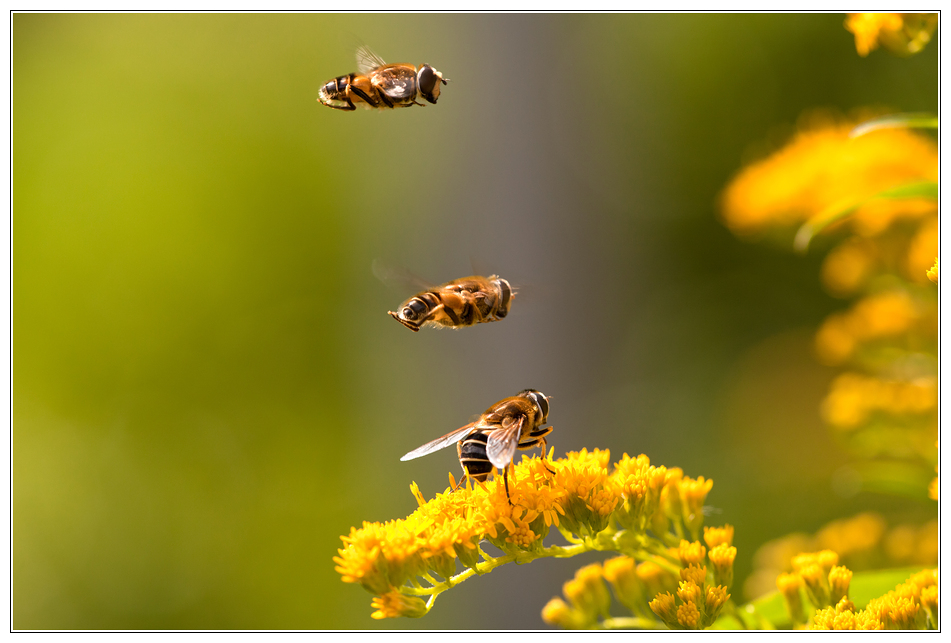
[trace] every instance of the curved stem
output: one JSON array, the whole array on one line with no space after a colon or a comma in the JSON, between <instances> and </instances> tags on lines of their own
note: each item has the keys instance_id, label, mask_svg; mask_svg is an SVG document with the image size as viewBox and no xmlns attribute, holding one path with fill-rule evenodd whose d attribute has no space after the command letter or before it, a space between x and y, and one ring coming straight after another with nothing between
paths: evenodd
<instances>
[{"instance_id":1,"label":"curved stem","mask_svg":"<svg viewBox=\"0 0 951 643\"><path fill-rule=\"evenodd\" d=\"M603 620L600 626L604 629L612 630L625 629L666 629L660 622L652 619L637 617L615 617Z\"/></svg>"}]
</instances>

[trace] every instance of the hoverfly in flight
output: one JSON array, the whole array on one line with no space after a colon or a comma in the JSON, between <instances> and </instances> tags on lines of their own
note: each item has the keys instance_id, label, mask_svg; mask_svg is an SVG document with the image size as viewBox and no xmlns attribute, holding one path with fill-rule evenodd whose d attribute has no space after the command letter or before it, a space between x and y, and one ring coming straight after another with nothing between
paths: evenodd
<instances>
[{"instance_id":1,"label":"hoverfly in flight","mask_svg":"<svg viewBox=\"0 0 951 643\"><path fill-rule=\"evenodd\" d=\"M346 111L354 111L358 105L368 108L383 109L408 107L415 105L426 106L416 99L421 98L434 105L440 96L440 88L449 82L441 73L426 63L418 67L407 63L387 64L365 46L360 46L356 53L358 72L334 78L320 88L318 101L329 107Z\"/></svg>"},{"instance_id":2,"label":"hoverfly in flight","mask_svg":"<svg viewBox=\"0 0 951 643\"><path fill-rule=\"evenodd\" d=\"M460 328L500 320L508 315L515 292L508 281L495 275L487 277L471 276L454 280L438 286L431 284L401 269L389 265L378 259L373 262L373 272L381 281L391 284L395 283L403 287L421 288L422 290L402 303L396 311L388 311L389 315L416 333L424 325L451 328Z\"/></svg>"}]
</instances>

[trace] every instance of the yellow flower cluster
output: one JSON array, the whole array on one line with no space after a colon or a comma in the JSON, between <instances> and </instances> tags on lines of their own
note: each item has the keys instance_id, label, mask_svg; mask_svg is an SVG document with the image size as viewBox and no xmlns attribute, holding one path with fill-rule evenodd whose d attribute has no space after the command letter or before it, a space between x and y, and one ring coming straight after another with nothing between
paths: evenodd
<instances>
[{"instance_id":1,"label":"yellow flower cluster","mask_svg":"<svg viewBox=\"0 0 951 643\"><path fill-rule=\"evenodd\" d=\"M824 420L833 427L842 430L851 430L867 422L872 414L877 413L892 415L913 415L936 411L938 398L936 378L920 378L914 381L889 381L848 371L836 377L822 406L822 415Z\"/></svg>"},{"instance_id":2,"label":"yellow flower cluster","mask_svg":"<svg viewBox=\"0 0 951 643\"><path fill-rule=\"evenodd\" d=\"M824 550L816 553L803 553L794 557L792 561L793 573L799 576L802 581L802 585L811 603L816 607L821 608L836 605L844 598L848 598L848 593L852 572L845 567L838 565L839 559L838 554L831 550Z\"/></svg>"},{"instance_id":3,"label":"yellow flower cluster","mask_svg":"<svg viewBox=\"0 0 951 643\"><path fill-rule=\"evenodd\" d=\"M839 430L842 441L860 459L886 458L905 461L904 466L877 470L900 485L917 479L912 468L933 466L937 454L929 447L937 431L937 373L938 307L936 283L939 236L937 209L938 155L933 139L904 127L910 121L898 119L888 127L864 127L857 134L854 123L819 117L772 155L743 169L725 190L722 199L722 216L727 226L739 236L750 237L797 227L796 245L802 249L820 231L832 231L841 238L824 259L821 276L824 286L835 296L856 298L848 309L831 314L816 331L815 346L818 359L826 365L851 369L835 379L820 411L828 424ZM922 17L893 14L861 15L849 19L858 42L886 42L888 33L902 33Z\"/></svg>"},{"instance_id":4,"label":"yellow flower cluster","mask_svg":"<svg viewBox=\"0 0 951 643\"><path fill-rule=\"evenodd\" d=\"M910 577L907 581L881 597L872 599L865 609L857 611L851 602L844 600L833 607L827 607L816 612L810 629L817 630L920 630L937 628L938 600L937 569L923 571Z\"/></svg>"},{"instance_id":5,"label":"yellow flower cluster","mask_svg":"<svg viewBox=\"0 0 951 643\"><path fill-rule=\"evenodd\" d=\"M925 302L915 302L907 290L897 289L870 295L858 301L849 311L830 315L820 327L816 336L816 348L819 359L828 365L839 365L851 358L862 345L877 340L889 340L891 344L896 342L896 338L913 330L916 323L924 319L930 327L936 320L936 303L932 300Z\"/></svg>"},{"instance_id":6,"label":"yellow flower cluster","mask_svg":"<svg viewBox=\"0 0 951 643\"><path fill-rule=\"evenodd\" d=\"M864 57L880 45L898 55L910 55L920 52L930 40L937 26L939 14L863 13L849 14L845 22L846 29L854 34L857 53Z\"/></svg>"},{"instance_id":7,"label":"yellow flower cluster","mask_svg":"<svg viewBox=\"0 0 951 643\"><path fill-rule=\"evenodd\" d=\"M563 587L563 593L568 602L556 597L549 601L542 611L542 618L548 623L566 629L592 629L596 624L599 616L608 618L611 599L604 581L604 571L600 563L595 563L581 568L575 573L574 578L566 582Z\"/></svg>"},{"instance_id":8,"label":"yellow flower cluster","mask_svg":"<svg viewBox=\"0 0 951 643\"><path fill-rule=\"evenodd\" d=\"M833 550L837 552L841 563L856 571L910 565L934 565L937 561L939 540L937 519L922 525L903 523L890 527L880 513L864 512L848 518L838 519L827 524L814 535L795 533L766 543L759 548L753 557L754 570L744 583L744 592L747 597L753 598L763 595L775 587L776 578L792 568L792 560L801 551Z\"/></svg>"},{"instance_id":9,"label":"yellow flower cluster","mask_svg":"<svg viewBox=\"0 0 951 643\"><path fill-rule=\"evenodd\" d=\"M729 544L732 539L732 526L705 533L708 543L717 543L709 551L699 542L682 541L677 551L681 563L680 582L675 592L659 593L649 604L650 609L671 629L704 629L711 626L730 597L728 592L731 583L736 549ZM712 575L705 564L709 564L713 569Z\"/></svg>"},{"instance_id":10,"label":"yellow flower cluster","mask_svg":"<svg viewBox=\"0 0 951 643\"><path fill-rule=\"evenodd\" d=\"M511 504L500 475L491 481L442 493L427 501L415 483L410 487L420 506L409 517L383 523L367 522L341 538L344 545L333 560L344 582L358 583L376 596L374 617L419 616L419 602L402 600L395 594L435 595L436 575L450 582L456 572L457 561L470 570L483 574L489 559L478 546L484 539L515 560L526 561L545 555L543 541L552 525L576 542L584 542L607 530L614 520L631 537L650 528L657 534L673 538L687 531L699 531L703 521L702 507L713 480L686 478L680 469L652 466L647 456L629 457L626 453L611 472L609 451L583 449L560 459L525 457L508 471ZM417 577L430 583L430 587L419 587ZM637 546L637 539L624 541L624 546ZM623 546L609 543L595 548ZM667 527L674 528L674 534L667 534Z\"/></svg>"},{"instance_id":11,"label":"yellow flower cluster","mask_svg":"<svg viewBox=\"0 0 951 643\"><path fill-rule=\"evenodd\" d=\"M638 563L628 556L620 556L604 561L603 566L603 575L610 584L618 600L634 614L641 617L649 615L648 604L651 598L663 592L673 591L677 586L679 580L676 574L652 561Z\"/></svg>"},{"instance_id":12,"label":"yellow flower cluster","mask_svg":"<svg viewBox=\"0 0 951 643\"><path fill-rule=\"evenodd\" d=\"M886 190L912 183L938 180L938 158L936 144L926 137L904 129L882 129L857 138L849 136L857 122L836 122L825 115L814 115L812 123L804 125L788 144L768 157L745 168L735 177L722 195L721 209L724 222L739 237L759 236L770 227L798 226L808 220L823 221L851 207L857 208L849 219L851 227L862 236L869 237L879 234L895 221L901 219L917 220L937 212L936 202L926 199L872 199Z\"/></svg>"}]
</instances>

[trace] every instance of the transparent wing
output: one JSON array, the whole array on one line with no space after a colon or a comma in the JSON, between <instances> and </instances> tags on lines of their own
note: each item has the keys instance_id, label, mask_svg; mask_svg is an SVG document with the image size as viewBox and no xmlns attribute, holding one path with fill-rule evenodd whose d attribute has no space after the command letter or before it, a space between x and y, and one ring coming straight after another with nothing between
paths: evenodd
<instances>
[{"instance_id":1,"label":"transparent wing","mask_svg":"<svg viewBox=\"0 0 951 643\"><path fill-rule=\"evenodd\" d=\"M476 428L474 424L469 424L449 433L418 448L406 454L399 459L405 461L420 457L441 449L456 443L463 439Z\"/></svg>"},{"instance_id":2,"label":"transparent wing","mask_svg":"<svg viewBox=\"0 0 951 643\"><path fill-rule=\"evenodd\" d=\"M489 434L486 447L486 452L489 459L496 468L503 469L511 462L518 444L520 434L524 421L524 416L523 416L506 428L496 430Z\"/></svg>"},{"instance_id":3,"label":"transparent wing","mask_svg":"<svg viewBox=\"0 0 951 643\"><path fill-rule=\"evenodd\" d=\"M384 260L377 258L372 262L372 272L378 279L389 287L403 294L408 295L426 291L438 286L423 279L404 268L390 264Z\"/></svg>"},{"instance_id":4,"label":"transparent wing","mask_svg":"<svg viewBox=\"0 0 951 643\"><path fill-rule=\"evenodd\" d=\"M366 74L374 69L387 65L383 60L367 47L364 45L357 48L356 55L357 69L360 74Z\"/></svg>"}]
</instances>

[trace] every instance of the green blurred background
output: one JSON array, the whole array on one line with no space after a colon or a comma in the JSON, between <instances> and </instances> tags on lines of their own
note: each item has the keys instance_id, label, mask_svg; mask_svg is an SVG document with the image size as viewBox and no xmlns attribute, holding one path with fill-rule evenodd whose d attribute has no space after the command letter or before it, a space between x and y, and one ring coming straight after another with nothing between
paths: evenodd
<instances>
[{"instance_id":1,"label":"green blurred background","mask_svg":"<svg viewBox=\"0 0 951 643\"><path fill-rule=\"evenodd\" d=\"M819 366L811 356L811 334L826 314L845 305L821 292L818 251L802 258L781 247L737 241L717 220L716 198L731 176L769 140L779 141L805 109L885 106L904 111L937 111L937 41L912 60L877 52L860 59L840 15L15 15L13 26L13 628L301 629L544 628L539 611L586 558L504 567L443 594L424 620L372 621L368 592L341 582L331 559L351 525L404 517L417 506L408 486L415 479L429 498L460 470L452 450L401 463L405 452L462 424L500 398L530 386L551 395L556 456L584 447L649 455L653 461L714 479L711 522L736 524L737 574L741 581L759 543L867 508L898 508L932 518L935 506L862 494L842 498L831 482L846 459L819 420L817 408L835 371ZM385 315L405 296L374 279L370 266L378 256L438 283L484 268L527 288L506 321L464 330L411 333ZM390 62L430 63L451 79L438 105L386 113L333 111L315 101L322 83L355 70L353 50L362 41Z\"/></svg>"}]
</instances>

